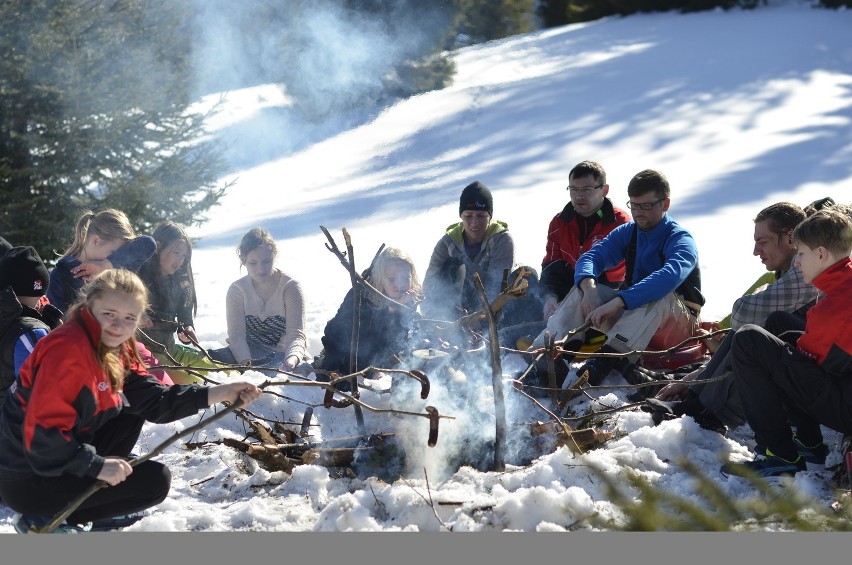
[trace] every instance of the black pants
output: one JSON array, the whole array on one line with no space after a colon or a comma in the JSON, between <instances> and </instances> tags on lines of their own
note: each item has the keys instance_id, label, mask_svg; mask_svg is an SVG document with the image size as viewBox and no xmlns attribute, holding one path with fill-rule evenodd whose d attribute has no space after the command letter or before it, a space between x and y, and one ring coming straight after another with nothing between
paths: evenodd
<instances>
[{"instance_id":1,"label":"black pants","mask_svg":"<svg viewBox=\"0 0 852 565\"><path fill-rule=\"evenodd\" d=\"M710 379L728 374L727 378L691 387L694 392L698 394L701 404L710 410L714 415L731 428L735 428L745 423L746 419L737 387L737 380L733 375L731 347L735 331L729 331L711 358L704 366L697 380ZM806 319L798 314L779 311L770 314L766 321L765 326L767 331L793 346L804 329Z\"/></svg>"},{"instance_id":2,"label":"black pants","mask_svg":"<svg viewBox=\"0 0 852 565\"><path fill-rule=\"evenodd\" d=\"M167 496L170 488L171 474L167 467L157 461L146 461L134 467L132 473L119 485L102 487L84 501L67 519L68 523L79 524L140 511L161 503ZM59 512L78 496L97 481L91 477L79 477L67 474L56 477L34 475L16 480L0 480L0 497L7 506L22 514L51 517ZM144 419L124 412L99 429L92 442L101 456L128 457L139 436Z\"/></svg>"},{"instance_id":3,"label":"black pants","mask_svg":"<svg viewBox=\"0 0 852 565\"><path fill-rule=\"evenodd\" d=\"M824 425L845 434L852 433L852 377L828 374L814 361L800 354L789 344L759 326L748 324L734 334L731 352L735 377L747 422L754 432L757 443L764 445L775 454L789 460L797 458L797 451L792 439L791 424L804 445L814 445L822 441L820 426Z\"/></svg>"}]
</instances>

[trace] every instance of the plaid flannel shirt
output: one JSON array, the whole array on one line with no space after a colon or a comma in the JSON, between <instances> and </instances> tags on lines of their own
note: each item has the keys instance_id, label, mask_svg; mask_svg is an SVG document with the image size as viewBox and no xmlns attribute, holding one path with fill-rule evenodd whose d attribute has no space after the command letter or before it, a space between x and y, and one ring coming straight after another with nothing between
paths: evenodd
<instances>
[{"instance_id":1,"label":"plaid flannel shirt","mask_svg":"<svg viewBox=\"0 0 852 565\"><path fill-rule=\"evenodd\" d=\"M801 273L794 265L764 290L740 297L734 303L731 316L731 328L735 331L747 323L763 325L770 313L778 311L794 312L817 300L822 294L816 287L805 282Z\"/></svg>"}]
</instances>

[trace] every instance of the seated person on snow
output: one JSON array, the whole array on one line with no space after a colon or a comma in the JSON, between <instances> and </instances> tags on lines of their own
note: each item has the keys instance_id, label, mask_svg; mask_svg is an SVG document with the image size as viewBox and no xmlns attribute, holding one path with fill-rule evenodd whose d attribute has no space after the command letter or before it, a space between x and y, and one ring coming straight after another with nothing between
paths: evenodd
<instances>
[{"instance_id":1,"label":"seated person on snow","mask_svg":"<svg viewBox=\"0 0 852 565\"><path fill-rule=\"evenodd\" d=\"M508 282L513 281L514 243L505 222L493 219L493 200L491 192L482 182L474 181L464 188L460 196L459 213L461 221L450 225L433 250L423 281L424 297L421 310L425 317L445 321L453 321L482 308L480 297L472 275L478 272L488 300L491 304L500 292L505 270L509 270ZM527 295L507 310L512 323L541 320L536 296ZM529 280L533 287L538 280L534 269L526 267L531 273ZM534 302L531 309L530 301Z\"/></svg>"},{"instance_id":2,"label":"seated person on snow","mask_svg":"<svg viewBox=\"0 0 852 565\"><path fill-rule=\"evenodd\" d=\"M347 375L370 366L377 368L396 368L399 363L410 351L410 338L416 331L414 319L421 316L416 311L417 303L422 299L422 290L415 266L410 256L400 249L389 247L383 249L362 276L369 284L394 301L409 308L404 308L377 295L369 289L358 286L359 298L357 347L354 367L350 366L355 295L354 289L349 289L341 305L332 319L327 322L322 338L323 350L314 361L314 368ZM330 380L328 375L318 373L316 379L325 382ZM348 383L341 383L341 390L349 390Z\"/></svg>"},{"instance_id":3,"label":"seated person on snow","mask_svg":"<svg viewBox=\"0 0 852 565\"><path fill-rule=\"evenodd\" d=\"M8 390L20 372L20 368L38 341L54 328L61 324L62 313L50 304L41 304L41 300L49 288L49 275L48 270L34 248L28 247L11 247L0 260L0 409L3 404Z\"/></svg>"},{"instance_id":4,"label":"seated person on snow","mask_svg":"<svg viewBox=\"0 0 852 565\"><path fill-rule=\"evenodd\" d=\"M691 234L667 215L670 204L670 188L668 180L661 172L648 169L636 174L628 184L628 205L634 221L618 226L577 260L573 287L548 320L546 329L536 338L528 351L544 347L546 331L558 341L586 322L607 336L605 343L600 349L600 353L625 353L638 350L669 348L694 335L699 323L698 314L705 300L700 291L700 275L697 246ZM588 384L597 385L613 370L627 365L627 360L636 361L631 357L597 357L586 361L577 374L588 371ZM626 262L626 279L620 290L597 284L598 276L622 262ZM586 333L581 331L568 339L562 349L577 352L582 345ZM574 357L562 357L555 362L562 367L557 376L563 380L567 374L567 364ZM539 381L544 382L543 375L538 374Z\"/></svg>"},{"instance_id":5,"label":"seated person on snow","mask_svg":"<svg viewBox=\"0 0 852 565\"><path fill-rule=\"evenodd\" d=\"M721 342L709 361L679 381L666 385L654 397L662 401L675 401L669 407L673 416L689 415L707 428L725 432L725 426L732 428L742 425L746 420L736 388L736 377L720 378L731 371L730 345L735 331L746 324L766 325L769 315L776 311L791 312L804 322L805 313L817 300L821 293L814 286L805 282L802 274L793 263L796 251L792 238L793 229L807 216L798 205L787 202L781 202L769 206L760 211L754 219L754 244L753 255L758 256L773 278L770 284L752 289L734 302L732 312L728 317L732 329ZM633 380L660 380L668 377L664 374L635 367ZM704 380L718 378L707 383L687 386L687 382ZM639 389L647 395L652 388Z\"/></svg>"},{"instance_id":6,"label":"seated person on snow","mask_svg":"<svg viewBox=\"0 0 852 565\"><path fill-rule=\"evenodd\" d=\"M797 251L795 262L806 282L811 283L825 294L807 313L804 331L793 344L756 325L747 324L735 332L731 348L734 372L747 423L753 431L756 444L754 460L744 464L730 462L721 468L723 475L743 475L754 473L767 480L806 470L808 465L824 466L829 449L823 442L821 425L845 434L852 434L852 332L848 331L852 309L852 220L844 213L828 208L814 213L796 227L792 235Z\"/></svg>"},{"instance_id":7,"label":"seated person on snow","mask_svg":"<svg viewBox=\"0 0 852 565\"><path fill-rule=\"evenodd\" d=\"M255 227L244 234L237 249L240 265L245 266L247 274L231 284L226 294L227 346L209 351L209 355L216 361L233 364L249 364L271 368L264 373L274 377L278 368L286 371L303 370L307 360L307 338L305 332L304 296L301 283L290 274L279 269L275 264L278 253L277 245L269 231L261 227Z\"/></svg>"},{"instance_id":8,"label":"seated person on snow","mask_svg":"<svg viewBox=\"0 0 852 565\"><path fill-rule=\"evenodd\" d=\"M139 326L139 338L162 364L169 365L176 363L186 366L211 369L215 371L225 370L224 365L213 362L198 348L188 344L197 339L194 328L194 317L197 311L197 301L191 263L192 253L191 241L184 228L172 221L164 221L151 233L157 245L156 251L140 268L139 275L149 292L149 307ZM168 373L175 384L186 384L202 381L201 377L181 369L170 369ZM175 341L176 334L182 343Z\"/></svg>"},{"instance_id":9,"label":"seated person on snow","mask_svg":"<svg viewBox=\"0 0 852 565\"><path fill-rule=\"evenodd\" d=\"M631 220L627 212L615 206L608 197L609 188L604 167L593 161L582 161L572 168L568 176L568 190L570 199L561 212L555 215L550 222L547 233L546 250L542 263L539 287L543 302L543 319L547 320L574 285L575 267L579 256L597 243L618 226ZM617 289L624 280L625 266L624 261L600 274L596 282Z\"/></svg>"}]
</instances>

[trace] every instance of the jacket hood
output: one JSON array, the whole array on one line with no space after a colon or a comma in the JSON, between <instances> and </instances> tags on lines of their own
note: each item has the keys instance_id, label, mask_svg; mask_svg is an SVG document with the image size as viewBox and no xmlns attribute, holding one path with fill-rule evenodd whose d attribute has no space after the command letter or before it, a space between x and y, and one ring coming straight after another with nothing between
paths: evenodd
<instances>
[{"instance_id":1,"label":"jacket hood","mask_svg":"<svg viewBox=\"0 0 852 565\"><path fill-rule=\"evenodd\" d=\"M461 222L457 222L447 227L446 231L446 235L450 237L456 244L463 245L463 226ZM492 219L487 229L483 242L484 242L498 233L508 230L508 224L500 220L496 220Z\"/></svg>"}]
</instances>

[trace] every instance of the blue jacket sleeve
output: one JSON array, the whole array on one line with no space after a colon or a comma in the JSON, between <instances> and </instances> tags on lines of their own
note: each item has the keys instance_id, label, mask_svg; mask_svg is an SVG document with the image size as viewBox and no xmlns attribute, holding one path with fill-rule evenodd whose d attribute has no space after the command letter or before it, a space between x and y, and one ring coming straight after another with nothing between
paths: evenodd
<instances>
[{"instance_id":1,"label":"blue jacket sleeve","mask_svg":"<svg viewBox=\"0 0 852 565\"><path fill-rule=\"evenodd\" d=\"M662 245L663 260L659 257L660 247L652 242L648 245L643 245L642 239L644 234L640 233L637 245L637 255L633 278L636 282L628 288L618 293L629 309L635 308L662 298L675 290L685 281L697 264L698 260L697 246L691 234L682 228L677 227L668 234ZM651 238L658 236L663 234L652 234Z\"/></svg>"},{"instance_id":2,"label":"blue jacket sleeve","mask_svg":"<svg viewBox=\"0 0 852 565\"><path fill-rule=\"evenodd\" d=\"M141 267L156 251L157 246L156 241L151 236L143 235L137 237L121 247L111 254L108 259L114 268L124 268L132 271L137 272Z\"/></svg>"},{"instance_id":3,"label":"blue jacket sleeve","mask_svg":"<svg viewBox=\"0 0 852 565\"><path fill-rule=\"evenodd\" d=\"M618 265L625 258L631 235L633 223L631 222L617 227L613 230L597 244L593 246L579 257L575 265L574 284L578 286L582 279L591 277L596 279L603 272Z\"/></svg>"}]
</instances>

